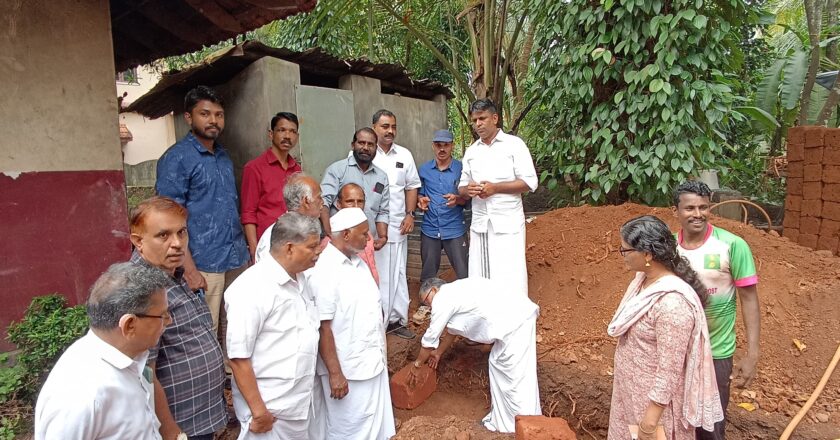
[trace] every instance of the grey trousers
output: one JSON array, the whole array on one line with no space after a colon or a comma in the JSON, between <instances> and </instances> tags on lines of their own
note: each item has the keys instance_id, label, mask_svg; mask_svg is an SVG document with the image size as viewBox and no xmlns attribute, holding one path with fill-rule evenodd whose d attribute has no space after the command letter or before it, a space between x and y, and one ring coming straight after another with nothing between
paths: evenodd
<instances>
[{"instance_id":1,"label":"grey trousers","mask_svg":"<svg viewBox=\"0 0 840 440\"><path fill-rule=\"evenodd\" d=\"M431 278L437 277L440 268L441 254L441 248L445 251L448 258L456 274L457 279L467 278L468 274L468 246L466 242L466 234L456 238L445 240L429 237L421 233L421 258L422 262L421 277L421 281Z\"/></svg>"},{"instance_id":2,"label":"grey trousers","mask_svg":"<svg viewBox=\"0 0 840 440\"><path fill-rule=\"evenodd\" d=\"M725 440L725 430L727 407L729 402L730 392L730 378L733 368L733 357L722 359L714 359L713 361L721 403L725 419L715 424L713 432L705 431L700 427L696 428L696 440Z\"/></svg>"}]
</instances>

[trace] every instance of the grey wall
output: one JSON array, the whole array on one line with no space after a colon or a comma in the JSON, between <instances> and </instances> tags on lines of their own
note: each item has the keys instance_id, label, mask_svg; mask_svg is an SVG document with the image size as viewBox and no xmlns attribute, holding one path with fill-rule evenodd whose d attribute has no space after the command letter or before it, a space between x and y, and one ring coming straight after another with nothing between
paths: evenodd
<instances>
[{"instance_id":1,"label":"grey wall","mask_svg":"<svg viewBox=\"0 0 840 440\"><path fill-rule=\"evenodd\" d=\"M347 157L350 150L352 135L355 130L354 115L354 97L351 91L308 86L297 86L297 102L298 116L301 121L299 142L302 165L305 171L319 181L323 176L325 169L335 161Z\"/></svg>"}]
</instances>

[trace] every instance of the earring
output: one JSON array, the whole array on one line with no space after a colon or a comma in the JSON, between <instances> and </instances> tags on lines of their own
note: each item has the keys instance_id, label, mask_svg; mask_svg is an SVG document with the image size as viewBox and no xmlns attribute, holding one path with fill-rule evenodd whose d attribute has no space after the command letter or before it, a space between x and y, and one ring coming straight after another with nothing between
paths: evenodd
<instances>
[{"instance_id":1,"label":"earring","mask_svg":"<svg viewBox=\"0 0 840 440\"><path fill-rule=\"evenodd\" d=\"M646 261L645 267L649 267L651 266L649 261Z\"/></svg>"}]
</instances>

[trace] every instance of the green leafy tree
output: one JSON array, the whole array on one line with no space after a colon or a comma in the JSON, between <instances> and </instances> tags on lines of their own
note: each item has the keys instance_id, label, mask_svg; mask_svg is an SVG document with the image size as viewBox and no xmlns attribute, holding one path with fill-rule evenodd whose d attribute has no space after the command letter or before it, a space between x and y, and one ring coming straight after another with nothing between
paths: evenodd
<instances>
[{"instance_id":1,"label":"green leafy tree","mask_svg":"<svg viewBox=\"0 0 840 440\"><path fill-rule=\"evenodd\" d=\"M648 203L666 203L671 188L701 167L714 163L726 138L722 131L736 118L744 118L731 110L743 100L733 91L734 74L740 67L739 33L733 31L751 20L751 7L742 1L666 0L603 0L599 2L572 0L568 2L544 2L539 13L546 26L537 34L536 73L531 89L540 99L539 119L528 129L532 136L541 138L536 155L543 169L541 178L554 188L563 180L579 191L585 200L616 202L624 200L639 200Z\"/></svg>"}]
</instances>

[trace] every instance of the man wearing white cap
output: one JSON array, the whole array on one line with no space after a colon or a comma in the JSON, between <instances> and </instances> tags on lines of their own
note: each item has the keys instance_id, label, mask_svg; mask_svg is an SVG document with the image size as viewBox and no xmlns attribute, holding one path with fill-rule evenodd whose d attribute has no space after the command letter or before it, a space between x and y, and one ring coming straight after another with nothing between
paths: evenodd
<instances>
[{"instance_id":1,"label":"man wearing white cap","mask_svg":"<svg viewBox=\"0 0 840 440\"><path fill-rule=\"evenodd\" d=\"M319 354L316 371L314 406L315 419L310 424L310 439L387 439L396 434L388 380L384 322L379 291L368 267L357 254L364 249L369 231L367 217L360 208L344 208L330 218L331 240L322 253L315 267L307 274L309 284L314 294L321 320Z\"/></svg>"}]
</instances>

